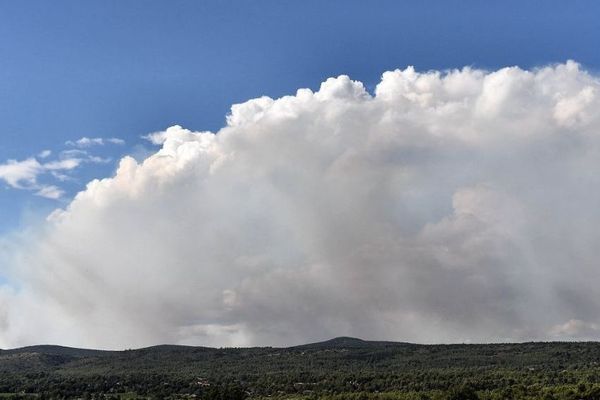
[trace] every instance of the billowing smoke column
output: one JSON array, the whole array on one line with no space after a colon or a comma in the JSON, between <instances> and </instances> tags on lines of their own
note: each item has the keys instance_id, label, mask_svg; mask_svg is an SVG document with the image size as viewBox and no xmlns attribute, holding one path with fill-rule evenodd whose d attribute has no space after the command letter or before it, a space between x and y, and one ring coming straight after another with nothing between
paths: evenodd
<instances>
[{"instance_id":1,"label":"billowing smoke column","mask_svg":"<svg viewBox=\"0 0 600 400\"><path fill-rule=\"evenodd\" d=\"M54 212L43 226L33 227L18 238L4 238L3 252L9 283L1 290L0 346L47 342L83 346L122 348L167 342L209 345L287 345L343 335L418 342L496 341L542 339L587 339L600 337L600 107L598 78L571 62L530 71L510 67L493 72L471 69L418 73L412 68L384 73L372 96L360 83L343 76L326 80L317 93L307 89L276 100L264 97L233 106L225 127L215 133L190 131L178 126L147 136L161 149L140 163L129 157L123 158L114 177L90 182L65 209Z\"/></svg>"}]
</instances>

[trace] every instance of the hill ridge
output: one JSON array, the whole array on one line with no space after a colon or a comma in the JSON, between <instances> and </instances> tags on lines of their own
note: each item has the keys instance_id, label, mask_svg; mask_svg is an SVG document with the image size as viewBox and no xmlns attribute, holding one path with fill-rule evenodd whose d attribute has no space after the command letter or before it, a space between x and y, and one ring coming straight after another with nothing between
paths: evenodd
<instances>
[{"instance_id":1,"label":"hill ridge","mask_svg":"<svg viewBox=\"0 0 600 400\"><path fill-rule=\"evenodd\" d=\"M161 350L174 349L183 350L187 349L194 350L234 350L265 349L269 348L280 349L314 348L337 347L370 347L382 345L401 346L445 347L468 346L495 346L536 345L561 344L600 344L600 341L541 341L474 343L416 343L399 341L377 340L367 340L355 337L347 336L339 336L333 338L321 341L289 346L262 346L240 347L213 347L198 345L177 344L165 343L135 348L115 349L101 349L50 344L41 344L12 348L0 349L0 355L14 354L19 353L62 354L71 354L118 353L148 350Z\"/></svg>"}]
</instances>

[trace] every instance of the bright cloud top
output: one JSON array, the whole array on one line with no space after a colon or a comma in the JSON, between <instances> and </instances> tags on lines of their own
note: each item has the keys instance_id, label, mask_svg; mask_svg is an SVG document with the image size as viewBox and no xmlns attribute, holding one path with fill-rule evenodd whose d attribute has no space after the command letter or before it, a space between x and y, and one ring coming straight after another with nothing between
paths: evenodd
<instances>
[{"instance_id":1,"label":"bright cloud top","mask_svg":"<svg viewBox=\"0 0 600 400\"><path fill-rule=\"evenodd\" d=\"M131 347L167 342L217 345L292 344L342 335L420 342L438 342L589 338L600 337L600 297L598 261L600 185L600 81L573 62L531 71L510 67L491 72L472 69L419 73L412 68L384 73L373 95L346 76L327 79L316 93L306 89L276 100L264 97L233 106L225 127L216 133L191 131L175 126L147 137L161 148L141 163L128 156L122 159L115 177L92 181L64 210L54 211L46 225L5 243L11 283L2 292L1 346L44 342L107 347Z\"/></svg>"}]
</instances>

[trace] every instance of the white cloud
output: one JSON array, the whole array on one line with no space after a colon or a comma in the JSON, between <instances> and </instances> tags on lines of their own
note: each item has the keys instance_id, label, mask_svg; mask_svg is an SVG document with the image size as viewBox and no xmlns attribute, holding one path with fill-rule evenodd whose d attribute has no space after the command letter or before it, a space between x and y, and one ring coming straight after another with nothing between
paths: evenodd
<instances>
[{"instance_id":1,"label":"white cloud","mask_svg":"<svg viewBox=\"0 0 600 400\"><path fill-rule=\"evenodd\" d=\"M44 185L39 188L39 189L35 194L39 196L44 197L50 199L57 199L61 198L64 193L65 192L56 186L52 185Z\"/></svg>"},{"instance_id":2,"label":"white cloud","mask_svg":"<svg viewBox=\"0 0 600 400\"><path fill-rule=\"evenodd\" d=\"M125 143L126 142L122 139L118 138L110 138L106 139L106 142L113 144L120 145L124 145Z\"/></svg>"},{"instance_id":3,"label":"white cloud","mask_svg":"<svg viewBox=\"0 0 600 400\"><path fill-rule=\"evenodd\" d=\"M59 157L60 159L73 158L85 158L89 156L89 155L88 151L79 149L70 149L68 150L64 150L59 153Z\"/></svg>"},{"instance_id":4,"label":"white cloud","mask_svg":"<svg viewBox=\"0 0 600 400\"><path fill-rule=\"evenodd\" d=\"M50 150L42 150L38 155L39 158L45 158L49 157L52 153L52 151Z\"/></svg>"},{"instance_id":5,"label":"white cloud","mask_svg":"<svg viewBox=\"0 0 600 400\"><path fill-rule=\"evenodd\" d=\"M90 154L87 150L77 149L70 149L59 152L57 160L46 161L53 153L49 150L44 150L37 155L41 162L34 157L30 157L24 160L15 160L11 159L0 165L0 179L13 188L34 191L35 195L51 199L59 199L64 195L64 191L55 185L45 184L38 183L38 178L46 174L61 182L69 181L73 179L68 173L79 167L84 163L99 164L106 164L113 160L107 157L101 157ZM121 144L121 139L112 138L106 140L107 142ZM83 138L86 144L97 139L93 139Z\"/></svg>"},{"instance_id":6,"label":"white cloud","mask_svg":"<svg viewBox=\"0 0 600 400\"><path fill-rule=\"evenodd\" d=\"M83 137L74 141L70 141L65 142L66 145L76 147L89 147L99 145L99 146L104 145L104 140L101 138L93 138Z\"/></svg>"},{"instance_id":7,"label":"white cloud","mask_svg":"<svg viewBox=\"0 0 600 400\"><path fill-rule=\"evenodd\" d=\"M72 158L68 159L64 159L43 164L43 168L46 170L71 170L77 167L81 164L82 160L77 158Z\"/></svg>"},{"instance_id":8,"label":"white cloud","mask_svg":"<svg viewBox=\"0 0 600 400\"><path fill-rule=\"evenodd\" d=\"M109 157L102 157L91 154L88 151L79 149L71 149L67 150L60 151L59 158L61 160L72 159L76 159L83 163L104 164L108 163L113 160Z\"/></svg>"},{"instance_id":9,"label":"white cloud","mask_svg":"<svg viewBox=\"0 0 600 400\"><path fill-rule=\"evenodd\" d=\"M4 180L9 186L16 188L21 188L25 186L34 184L37 176L43 168L35 158L29 158L21 161L13 160L9 160L5 163L0 165L0 179Z\"/></svg>"},{"instance_id":10,"label":"white cloud","mask_svg":"<svg viewBox=\"0 0 600 400\"><path fill-rule=\"evenodd\" d=\"M54 212L45 225L4 243L11 280L19 283L19 291L6 289L0 296L6 316L0 336L1 347L46 342L85 346L130 347L167 342L213 345L292 344L341 335L420 342L445 342L546 339L595 335L600 318L600 271L597 266L600 147L599 80L572 62L531 71L509 68L489 72L473 69L420 73L411 68L384 73L372 97L361 84L343 76L325 81L317 93L302 88L296 95L273 100L265 97L233 106L226 126L216 133L193 132L177 126L147 137L161 148L142 162L124 157L114 177L92 181L65 209Z\"/></svg>"},{"instance_id":11,"label":"white cloud","mask_svg":"<svg viewBox=\"0 0 600 400\"><path fill-rule=\"evenodd\" d=\"M106 164L112 161L112 158L108 157L90 156L89 156L87 160L88 162L98 164Z\"/></svg>"},{"instance_id":12,"label":"white cloud","mask_svg":"<svg viewBox=\"0 0 600 400\"><path fill-rule=\"evenodd\" d=\"M125 140L118 138L95 138L83 137L74 141L69 141L65 142L66 145L75 147L80 148L86 148L94 146L102 146L106 144L125 145Z\"/></svg>"},{"instance_id":13,"label":"white cloud","mask_svg":"<svg viewBox=\"0 0 600 400\"><path fill-rule=\"evenodd\" d=\"M68 171L77 168L81 163L83 159L75 158L66 158L59 160L41 163L32 157L21 161L13 160L9 160L5 163L0 165L0 180L2 180L11 187L17 189L21 189L34 191L36 195L51 199L57 199L61 197L64 191L54 185L40 184L38 181L38 177L43 174L50 173L59 180L63 181L69 178L60 171ZM50 155L42 152L40 157L46 158Z\"/></svg>"}]
</instances>

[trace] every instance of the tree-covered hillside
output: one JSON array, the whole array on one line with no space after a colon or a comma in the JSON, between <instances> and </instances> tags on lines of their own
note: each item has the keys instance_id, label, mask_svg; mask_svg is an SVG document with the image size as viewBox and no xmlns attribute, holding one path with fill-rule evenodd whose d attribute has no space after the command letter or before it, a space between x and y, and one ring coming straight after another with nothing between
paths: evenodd
<instances>
[{"instance_id":1,"label":"tree-covered hillside","mask_svg":"<svg viewBox=\"0 0 600 400\"><path fill-rule=\"evenodd\" d=\"M388 342L374 342L351 338L337 338L329 341L288 348L213 348L165 345L135 350L117 351L82 350L55 346L39 346L0 351L0 392L12 397L63 398L168 398L231 399L251 398L412 399L416 400L459 399L600 399L600 343L555 343L424 345Z\"/></svg>"}]
</instances>

